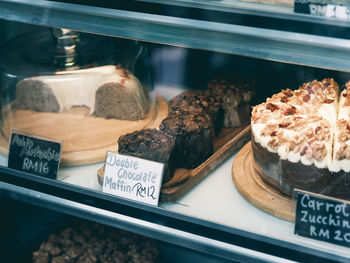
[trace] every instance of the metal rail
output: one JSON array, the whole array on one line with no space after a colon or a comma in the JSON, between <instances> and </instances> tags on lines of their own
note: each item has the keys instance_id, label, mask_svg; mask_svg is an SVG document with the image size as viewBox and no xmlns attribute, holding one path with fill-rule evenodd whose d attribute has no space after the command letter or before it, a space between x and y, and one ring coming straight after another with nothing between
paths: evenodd
<instances>
[{"instance_id":1,"label":"metal rail","mask_svg":"<svg viewBox=\"0 0 350 263\"><path fill-rule=\"evenodd\" d=\"M350 40L268 29L182 18L103 8L46 1L14 0L1 0L0 5L0 18L8 20L31 24L55 27L63 27L81 31L133 39L176 46L206 50L269 60L336 70L350 72Z\"/></svg>"}]
</instances>

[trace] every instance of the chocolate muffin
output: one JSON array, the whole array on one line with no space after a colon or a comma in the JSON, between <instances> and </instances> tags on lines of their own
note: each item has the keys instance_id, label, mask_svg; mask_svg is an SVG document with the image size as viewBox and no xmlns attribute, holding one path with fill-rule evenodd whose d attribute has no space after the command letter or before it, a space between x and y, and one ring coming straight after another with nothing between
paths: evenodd
<instances>
[{"instance_id":1,"label":"chocolate muffin","mask_svg":"<svg viewBox=\"0 0 350 263\"><path fill-rule=\"evenodd\" d=\"M169 106L170 112L187 112L199 114L203 114L203 113L207 114L212 121L214 126L215 136L219 135L222 125L223 113L218 99L214 96L210 94L208 90L193 90L191 91L185 91L175 97L169 101Z\"/></svg>"},{"instance_id":2,"label":"chocolate muffin","mask_svg":"<svg viewBox=\"0 0 350 263\"><path fill-rule=\"evenodd\" d=\"M254 93L253 90L255 85L254 81L246 80L242 78L236 77L226 77L224 78L215 78L208 83L208 89L210 93L215 96L220 103L222 107L224 113L223 122L223 127L238 127L242 126L245 122L249 121L250 113L250 105L252 97Z\"/></svg>"},{"instance_id":3,"label":"chocolate muffin","mask_svg":"<svg viewBox=\"0 0 350 263\"><path fill-rule=\"evenodd\" d=\"M163 120L159 129L175 136L176 140L174 152L176 168L181 168L192 169L198 166L213 154L213 143L214 133L212 121L207 114L182 111L176 111L169 114L168 117Z\"/></svg>"},{"instance_id":4,"label":"chocolate muffin","mask_svg":"<svg viewBox=\"0 0 350 263\"><path fill-rule=\"evenodd\" d=\"M57 234L52 234L40 245L40 249L33 253L33 263L58 263L62 262L79 263L113 263L111 262L126 263L136 262L149 263L156 262L159 254L158 248L153 240L117 229L94 223L85 222L78 225L68 228Z\"/></svg>"},{"instance_id":5,"label":"chocolate muffin","mask_svg":"<svg viewBox=\"0 0 350 263\"><path fill-rule=\"evenodd\" d=\"M163 182L168 181L173 173L174 167L174 161L173 150L175 146L175 136L169 133L155 129L145 129L137 131L119 137L118 144L118 151L120 154L124 154L158 162L165 164L165 168Z\"/></svg>"}]
</instances>

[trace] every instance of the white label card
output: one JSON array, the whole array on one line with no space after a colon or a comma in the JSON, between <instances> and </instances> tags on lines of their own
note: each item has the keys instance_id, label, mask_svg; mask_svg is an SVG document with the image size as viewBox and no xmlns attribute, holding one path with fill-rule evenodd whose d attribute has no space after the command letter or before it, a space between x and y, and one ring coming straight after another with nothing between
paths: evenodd
<instances>
[{"instance_id":1,"label":"white label card","mask_svg":"<svg viewBox=\"0 0 350 263\"><path fill-rule=\"evenodd\" d=\"M135 157L122 155L112 152L108 152L105 164L104 179L102 191L106 193L153 205L158 205L161 185L163 176L164 164Z\"/></svg>"}]
</instances>

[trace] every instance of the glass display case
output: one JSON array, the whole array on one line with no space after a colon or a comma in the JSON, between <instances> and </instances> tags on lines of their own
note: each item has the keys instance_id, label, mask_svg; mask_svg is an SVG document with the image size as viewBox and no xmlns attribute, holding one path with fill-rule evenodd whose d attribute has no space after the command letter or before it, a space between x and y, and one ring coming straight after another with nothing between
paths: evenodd
<instances>
[{"instance_id":1,"label":"glass display case","mask_svg":"<svg viewBox=\"0 0 350 263\"><path fill-rule=\"evenodd\" d=\"M282 151L274 138L282 131L290 137L301 134L311 126L314 137L328 128L327 139L318 139L318 144L330 141L327 156L333 160L333 139L340 135L337 116L348 94L342 92L338 103L338 92L345 90L350 77L350 56L349 23L345 18L319 16L294 12L292 2L284 1L257 3L249 1L210 0L146 1L34 1L1 0L0 5L0 57L1 75L0 184L2 199L16 206L16 202L28 203L39 209L48 209L66 215L93 221L153 238L163 243L192 250L215 262L349 262L350 246L329 243L294 234L295 202L290 191L284 192L285 181L269 182L275 173L269 171L277 155L277 166L292 157L280 158ZM109 153L120 153L121 158L131 156L164 164L163 174L160 180L158 205L150 205L105 192L106 186L128 190L127 179L136 181L146 174L121 174L115 185L106 179ZM8 154L11 135L19 131L60 140L62 151L57 175L54 179L8 168ZM324 186L334 185L342 187L334 197L348 199L348 172L345 164L340 170L342 174ZM260 155L256 145L259 136L264 137L256 124L276 124L272 118L278 119L277 127L268 132L269 141ZM306 178L305 168L293 168L293 180L310 181L312 186L303 190L329 195L313 187L321 183ZM308 135L297 153L300 158L313 157L314 141ZM306 119L303 128L293 131L291 123ZM311 161L319 169L315 174L323 176L324 168L318 161ZM257 114L257 105L263 105L261 116ZM341 239L347 243L347 231ZM322 100L316 95L322 89ZM345 124L345 137L350 136ZM324 126L323 119L332 124ZM309 159L300 163L311 164Z\"/></svg>"}]
</instances>

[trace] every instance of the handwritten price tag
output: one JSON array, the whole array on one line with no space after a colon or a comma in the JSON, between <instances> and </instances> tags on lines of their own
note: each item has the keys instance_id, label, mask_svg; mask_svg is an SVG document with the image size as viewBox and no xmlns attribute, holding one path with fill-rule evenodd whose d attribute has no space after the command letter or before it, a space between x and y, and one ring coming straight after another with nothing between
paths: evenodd
<instances>
[{"instance_id":1,"label":"handwritten price tag","mask_svg":"<svg viewBox=\"0 0 350 263\"><path fill-rule=\"evenodd\" d=\"M159 197L163 174L164 164L134 157L117 154L112 152L108 152L105 165L103 188L103 192L126 198L145 203L154 205L158 205Z\"/></svg>"},{"instance_id":2,"label":"handwritten price tag","mask_svg":"<svg viewBox=\"0 0 350 263\"><path fill-rule=\"evenodd\" d=\"M57 139L45 137L44 136L13 129L9 146L8 167L10 168L53 179L57 179L58 170L60 161L62 141Z\"/></svg>"},{"instance_id":3,"label":"handwritten price tag","mask_svg":"<svg viewBox=\"0 0 350 263\"><path fill-rule=\"evenodd\" d=\"M320 240L339 245L350 247L350 203L348 202L328 197L314 194L302 191L297 191L297 196L296 219L294 232L298 235L314 239Z\"/></svg>"}]
</instances>

